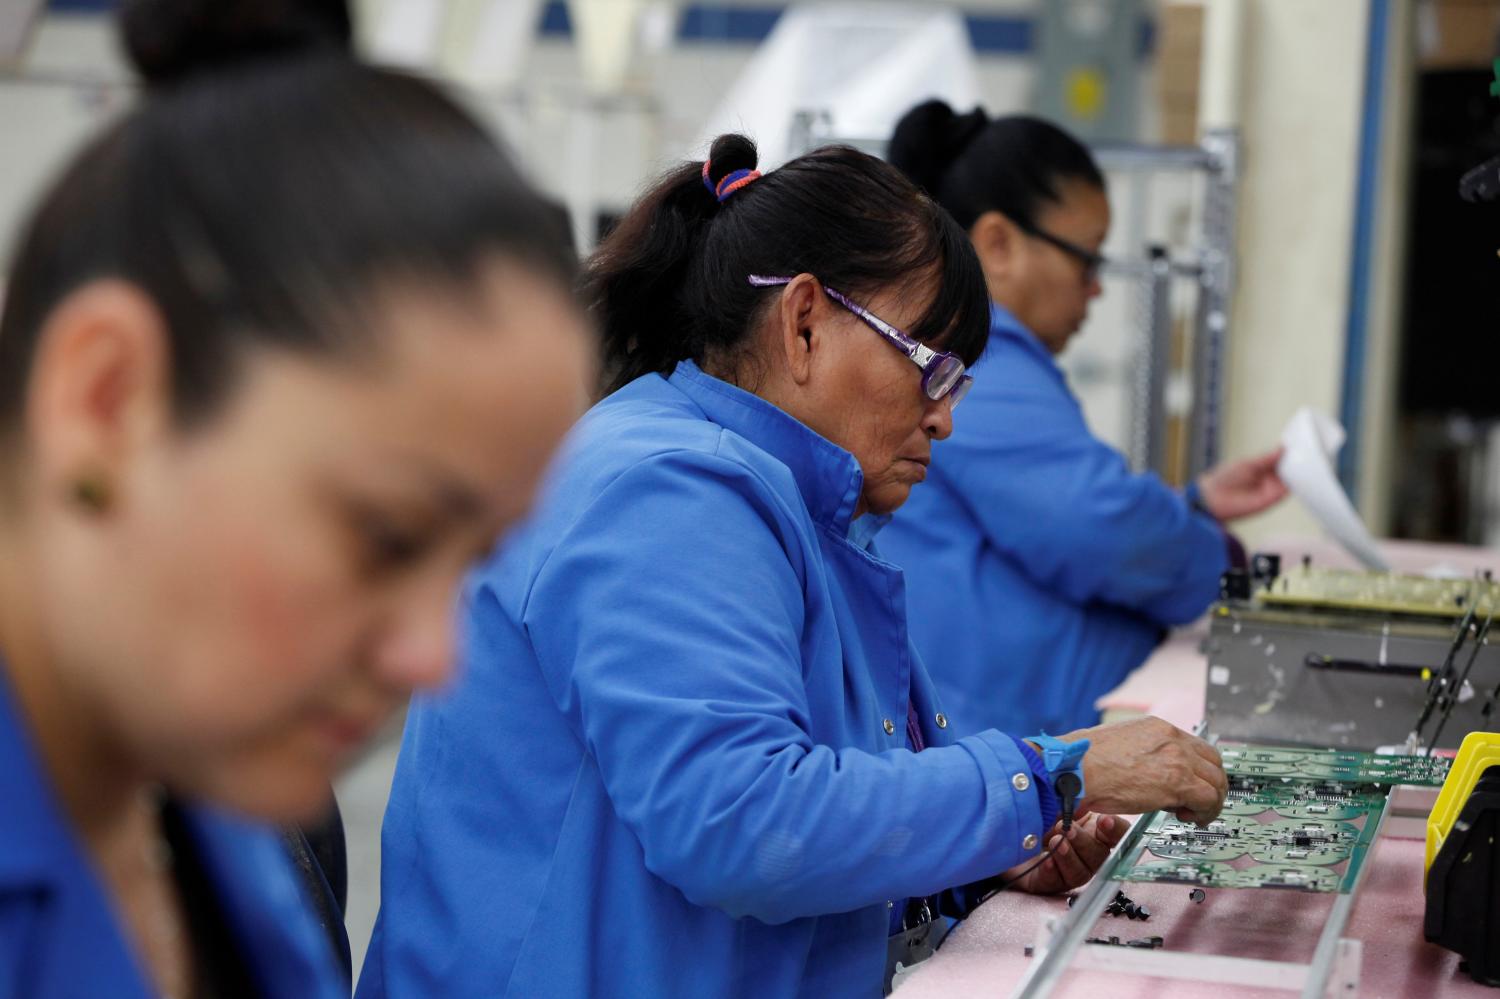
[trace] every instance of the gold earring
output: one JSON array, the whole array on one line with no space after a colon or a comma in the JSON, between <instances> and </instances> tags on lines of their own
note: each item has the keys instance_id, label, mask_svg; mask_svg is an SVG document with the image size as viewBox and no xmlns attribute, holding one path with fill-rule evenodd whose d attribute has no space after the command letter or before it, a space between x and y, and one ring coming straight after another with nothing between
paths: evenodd
<instances>
[{"instance_id":1,"label":"gold earring","mask_svg":"<svg viewBox=\"0 0 1500 999\"><path fill-rule=\"evenodd\" d=\"M71 487L72 498L76 504L88 512L96 514L105 512L111 504L111 491L105 479L99 475L87 475L76 480Z\"/></svg>"}]
</instances>

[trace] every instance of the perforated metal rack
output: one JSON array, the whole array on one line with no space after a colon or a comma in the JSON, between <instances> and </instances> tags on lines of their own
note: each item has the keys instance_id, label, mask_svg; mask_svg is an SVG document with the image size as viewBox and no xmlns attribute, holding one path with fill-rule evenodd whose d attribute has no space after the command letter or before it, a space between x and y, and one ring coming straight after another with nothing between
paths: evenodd
<instances>
[{"instance_id":1,"label":"perforated metal rack","mask_svg":"<svg viewBox=\"0 0 1500 999\"><path fill-rule=\"evenodd\" d=\"M1309 962L1305 963L1175 951L1084 947L1084 943L1142 851L1143 841L1160 812L1138 818L1066 915L1048 920L1040 929L1031 966L1011 995L1017 999L1038 999L1049 995L1069 970L1094 969L1164 978L1280 989L1299 993L1304 999L1356 993L1359 986L1362 942L1343 937L1357 894L1371 865L1351 860ZM1388 773L1411 777L1423 785L1441 783L1446 761L1423 759L1418 765L1388 768ZM1379 811L1366 825L1362 839L1372 842L1381 832L1390 813L1392 796L1387 794ZM1362 781L1359 768L1351 768L1351 776Z\"/></svg>"}]
</instances>

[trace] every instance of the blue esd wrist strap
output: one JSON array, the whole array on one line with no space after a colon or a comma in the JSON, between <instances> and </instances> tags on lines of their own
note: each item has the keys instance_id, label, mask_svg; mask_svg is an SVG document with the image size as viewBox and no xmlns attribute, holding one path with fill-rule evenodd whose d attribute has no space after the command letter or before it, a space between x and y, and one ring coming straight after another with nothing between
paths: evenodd
<instances>
[{"instance_id":1,"label":"blue esd wrist strap","mask_svg":"<svg viewBox=\"0 0 1500 999\"><path fill-rule=\"evenodd\" d=\"M1090 746L1089 740L1083 739L1067 742L1043 733L1026 738L1041 750L1041 758L1054 786L1058 777L1065 773L1075 773L1080 783L1076 798L1082 798L1084 794L1082 763L1085 754Z\"/></svg>"}]
</instances>

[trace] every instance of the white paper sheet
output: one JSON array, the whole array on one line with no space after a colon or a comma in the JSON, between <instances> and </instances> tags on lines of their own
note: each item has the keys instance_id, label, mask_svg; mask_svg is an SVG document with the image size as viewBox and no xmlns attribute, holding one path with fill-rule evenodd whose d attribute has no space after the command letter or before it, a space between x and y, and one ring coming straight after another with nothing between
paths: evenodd
<instances>
[{"instance_id":1,"label":"white paper sheet","mask_svg":"<svg viewBox=\"0 0 1500 999\"><path fill-rule=\"evenodd\" d=\"M1366 566L1373 569L1388 570L1389 566L1378 550L1375 542L1347 497L1334 470L1333 459L1347 438L1344 429L1336 420L1304 406L1295 413L1284 429L1281 438L1285 451L1278 465L1278 473L1290 490L1319 522L1326 532Z\"/></svg>"}]
</instances>

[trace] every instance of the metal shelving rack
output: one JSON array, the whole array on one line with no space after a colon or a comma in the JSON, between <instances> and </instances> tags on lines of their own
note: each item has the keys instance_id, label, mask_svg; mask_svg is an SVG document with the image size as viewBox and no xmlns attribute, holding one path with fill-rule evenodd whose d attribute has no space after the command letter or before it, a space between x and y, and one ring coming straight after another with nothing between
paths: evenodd
<instances>
[{"instance_id":1,"label":"metal shelving rack","mask_svg":"<svg viewBox=\"0 0 1500 999\"><path fill-rule=\"evenodd\" d=\"M1204 179L1195 245L1185 258L1172 259L1165 247L1147 246L1144 261L1116 263L1110 271L1139 281L1141 301L1138 313L1139 365L1132 398L1131 457L1137 468L1154 470L1171 481L1188 481L1219 462L1225 397L1226 361L1230 327L1230 304L1234 286L1235 194L1239 176L1241 141L1237 130L1209 131L1198 146L1101 145L1092 150L1101 168L1110 174L1196 174ZM1184 468L1173 468L1165 447L1167 420L1165 394L1171 362L1173 278L1187 279L1196 285L1197 297L1190 335L1191 389L1187 459Z\"/></svg>"}]
</instances>

